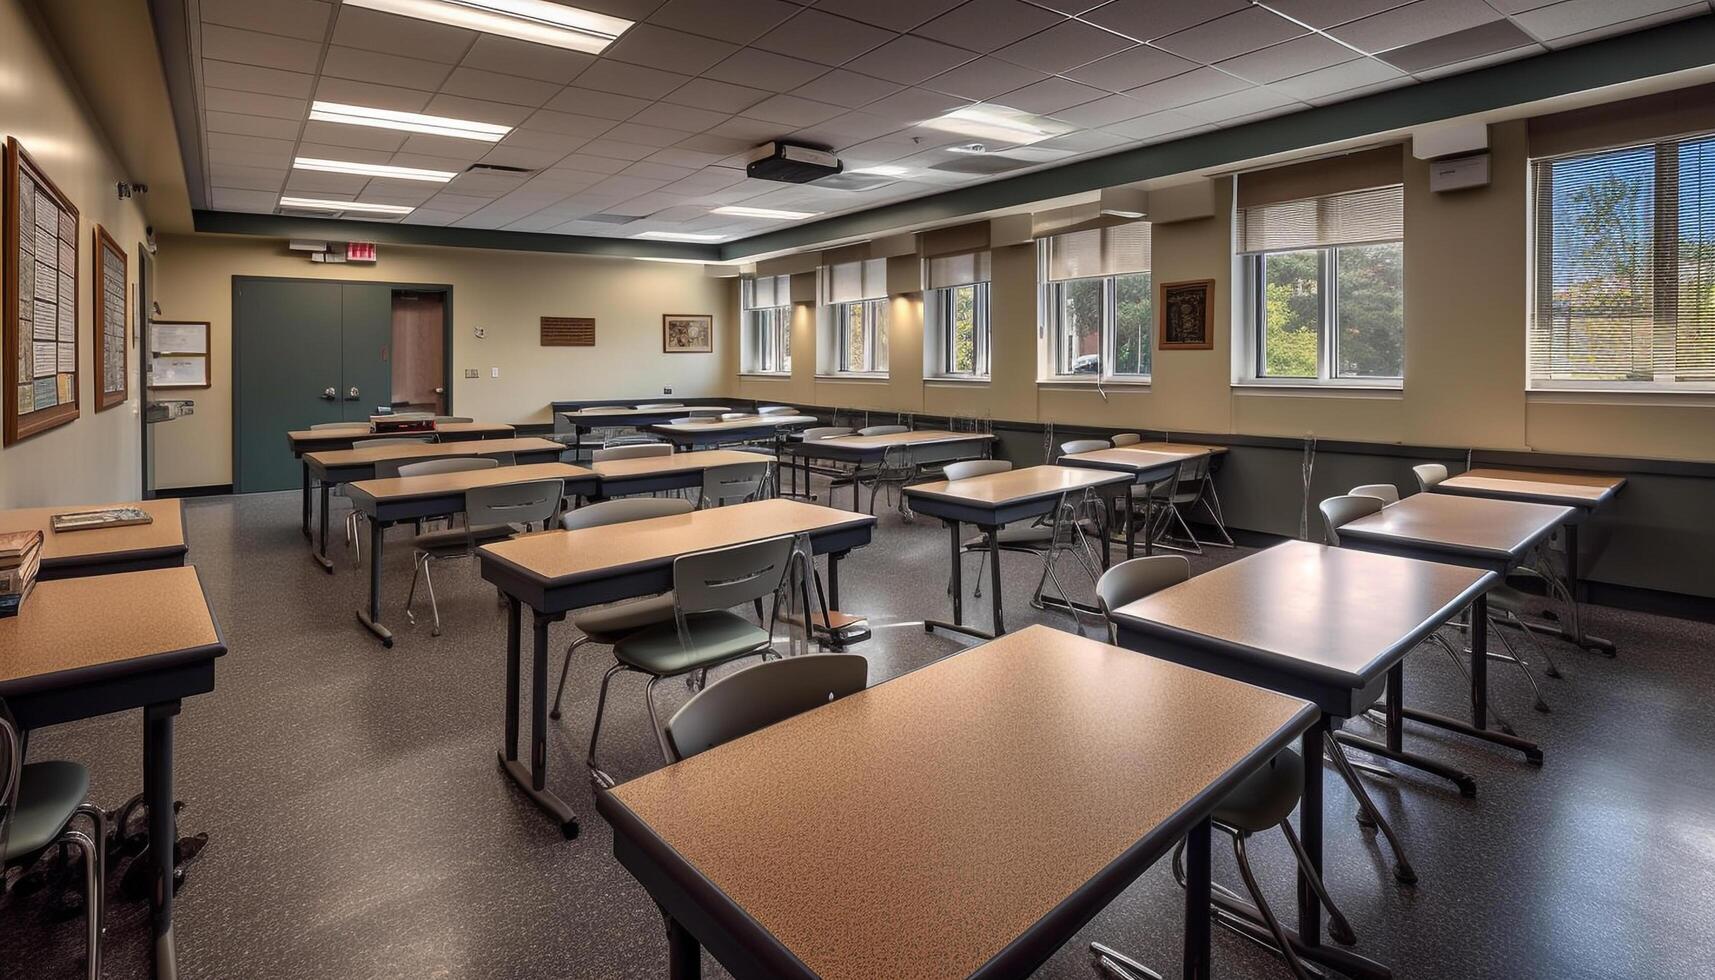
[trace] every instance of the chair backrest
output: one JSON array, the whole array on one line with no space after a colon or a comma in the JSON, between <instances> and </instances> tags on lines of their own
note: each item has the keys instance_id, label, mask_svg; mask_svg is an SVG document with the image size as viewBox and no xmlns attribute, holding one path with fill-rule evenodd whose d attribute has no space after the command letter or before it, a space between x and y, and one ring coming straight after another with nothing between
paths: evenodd
<instances>
[{"instance_id":1,"label":"chair backrest","mask_svg":"<svg viewBox=\"0 0 1715 980\"><path fill-rule=\"evenodd\" d=\"M472 417L442 416L435 416L434 420L437 424L442 423L472 423L476 420Z\"/></svg>"},{"instance_id":2,"label":"chair backrest","mask_svg":"<svg viewBox=\"0 0 1715 980\"><path fill-rule=\"evenodd\" d=\"M952 481L967 479L985 475L1010 471L1013 463L1004 460L978 459L949 463L944 466L943 473L947 480Z\"/></svg>"},{"instance_id":3,"label":"chair backrest","mask_svg":"<svg viewBox=\"0 0 1715 980\"><path fill-rule=\"evenodd\" d=\"M588 505L565 513L561 518L561 526L567 530L606 526L659 517L681 515L693 511L692 501L682 498L665 498L639 497L609 500Z\"/></svg>"},{"instance_id":4,"label":"chair backrest","mask_svg":"<svg viewBox=\"0 0 1715 980\"><path fill-rule=\"evenodd\" d=\"M612 460L672 456L674 447L667 443L650 442L615 446L592 450L592 461L597 462Z\"/></svg>"},{"instance_id":5,"label":"chair backrest","mask_svg":"<svg viewBox=\"0 0 1715 980\"><path fill-rule=\"evenodd\" d=\"M803 441L815 441L853 434L854 430L849 427L835 426L825 426L821 427L813 427L802 430Z\"/></svg>"},{"instance_id":6,"label":"chair backrest","mask_svg":"<svg viewBox=\"0 0 1715 980\"><path fill-rule=\"evenodd\" d=\"M378 460L374 465L374 474L376 479L389 479L401 477L405 468L417 462L410 459ZM474 457L435 457L436 462L446 462L469 459Z\"/></svg>"},{"instance_id":7,"label":"chair backrest","mask_svg":"<svg viewBox=\"0 0 1715 980\"><path fill-rule=\"evenodd\" d=\"M1140 434L1127 432L1115 434L1110 440L1113 447L1120 447L1138 444L1142 441Z\"/></svg>"},{"instance_id":8,"label":"chair backrest","mask_svg":"<svg viewBox=\"0 0 1715 980\"><path fill-rule=\"evenodd\" d=\"M1349 495L1374 497L1383 501L1384 505L1397 503L1400 497L1397 487L1391 484L1370 484L1354 487L1349 491Z\"/></svg>"},{"instance_id":9,"label":"chair backrest","mask_svg":"<svg viewBox=\"0 0 1715 980\"><path fill-rule=\"evenodd\" d=\"M402 477L425 476L444 473L485 470L499 468L499 463L496 459L469 457L441 458L406 464L397 466L397 476Z\"/></svg>"},{"instance_id":10,"label":"chair backrest","mask_svg":"<svg viewBox=\"0 0 1715 980\"><path fill-rule=\"evenodd\" d=\"M882 425L870 426L859 429L857 435L864 436L887 435L902 433L909 431L908 427L904 425L892 424L890 425Z\"/></svg>"},{"instance_id":11,"label":"chair backrest","mask_svg":"<svg viewBox=\"0 0 1715 980\"><path fill-rule=\"evenodd\" d=\"M663 444L659 438L646 434L633 432L614 435L601 441L600 448L612 448L622 446L646 444Z\"/></svg>"},{"instance_id":12,"label":"chair backrest","mask_svg":"<svg viewBox=\"0 0 1715 980\"><path fill-rule=\"evenodd\" d=\"M758 407L757 414L762 415L785 415L796 414L797 410L793 407L780 405L769 405Z\"/></svg>"},{"instance_id":13,"label":"chair backrest","mask_svg":"<svg viewBox=\"0 0 1715 980\"><path fill-rule=\"evenodd\" d=\"M706 419L689 416L683 416L681 417L676 417L670 420L670 424L683 424L701 421L706 421Z\"/></svg>"},{"instance_id":14,"label":"chair backrest","mask_svg":"<svg viewBox=\"0 0 1715 980\"><path fill-rule=\"evenodd\" d=\"M423 420L433 420L435 417L433 413L427 412L398 412L387 414L388 418L399 420L410 420L414 421Z\"/></svg>"},{"instance_id":15,"label":"chair backrest","mask_svg":"<svg viewBox=\"0 0 1715 980\"><path fill-rule=\"evenodd\" d=\"M742 463L706 468L703 473L702 506L723 506L727 501L747 499L758 493L767 477L770 464L766 460L753 463Z\"/></svg>"},{"instance_id":16,"label":"chair backrest","mask_svg":"<svg viewBox=\"0 0 1715 980\"><path fill-rule=\"evenodd\" d=\"M1319 508L1324 519L1326 534L1330 544L1337 546L1340 544L1338 529L1348 523L1359 518L1380 512L1384 506L1383 501L1373 496L1343 495L1327 498L1320 503Z\"/></svg>"},{"instance_id":17,"label":"chair backrest","mask_svg":"<svg viewBox=\"0 0 1715 980\"><path fill-rule=\"evenodd\" d=\"M1446 465L1430 463L1428 464L1420 464L1413 466L1413 472L1417 479L1420 491L1425 491L1447 479L1449 474Z\"/></svg>"},{"instance_id":18,"label":"chair backrest","mask_svg":"<svg viewBox=\"0 0 1715 980\"><path fill-rule=\"evenodd\" d=\"M5 853L6 832L9 813L15 802L23 764L23 756L21 739L4 701L0 699L0 855Z\"/></svg>"},{"instance_id":19,"label":"chair backrest","mask_svg":"<svg viewBox=\"0 0 1715 980\"><path fill-rule=\"evenodd\" d=\"M636 408L643 410L657 410L683 408L683 403L672 402L670 403L646 403L637 405Z\"/></svg>"},{"instance_id":20,"label":"chair backrest","mask_svg":"<svg viewBox=\"0 0 1715 980\"><path fill-rule=\"evenodd\" d=\"M721 408L699 408L693 407L688 410L687 414L691 417L696 418L719 418L729 414L742 414L740 413L729 413L725 410Z\"/></svg>"},{"instance_id":21,"label":"chair backrest","mask_svg":"<svg viewBox=\"0 0 1715 980\"><path fill-rule=\"evenodd\" d=\"M756 664L722 678L691 698L669 720L665 729L676 762L867 688L867 659L854 653L804 655Z\"/></svg>"},{"instance_id":22,"label":"chair backrest","mask_svg":"<svg viewBox=\"0 0 1715 980\"><path fill-rule=\"evenodd\" d=\"M395 446L415 444L428 444L431 440L431 436L400 437L388 437L365 440L360 444L365 448Z\"/></svg>"},{"instance_id":23,"label":"chair backrest","mask_svg":"<svg viewBox=\"0 0 1715 980\"><path fill-rule=\"evenodd\" d=\"M309 426L310 430L342 429L349 428L360 427L362 423L339 421L334 422L318 423Z\"/></svg>"},{"instance_id":24,"label":"chair backrest","mask_svg":"<svg viewBox=\"0 0 1715 980\"><path fill-rule=\"evenodd\" d=\"M467 525L471 528L504 524L529 524L549 521L558 515L564 488L562 480L540 480L529 482L474 488L466 492L466 505Z\"/></svg>"},{"instance_id":25,"label":"chair backrest","mask_svg":"<svg viewBox=\"0 0 1715 980\"><path fill-rule=\"evenodd\" d=\"M723 548L679 556L673 563L674 594L677 612L685 615L733 608L775 594L786 575L794 544L792 536L784 536Z\"/></svg>"},{"instance_id":26,"label":"chair backrest","mask_svg":"<svg viewBox=\"0 0 1715 980\"><path fill-rule=\"evenodd\" d=\"M1108 569L1097 581L1096 588L1098 602L1104 617L1109 616L1112 611L1170 586L1186 581L1190 576L1190 565L1185 557L1177 555L1157 555L1124 561Z\"/></svg>"},{"instance_id":27,"label":"chair backrest","mask_svg":"<svg viewBox=\"0 0 1715 980\"><path fill-rule=\"evenodd\" d=\"M1062 455L1070 455L1106 449L1112 447L1107 439L1083 439L1081 440L1072 440L1061 444L1060 449Z\"/></svg>"},{"instance_id":28,"label":"chair backrest","mask_svg":"<svg viewBox=\"0 0 1715 980\"><path fill-rule=\"evenodd\" d=\"M1192 496L1201 495L1203 481L1207 478L1212 460L1212 453L1203 453L1197 456L1186 459L1180 465L1175 497Z\"/></svg>"}]
</instances>

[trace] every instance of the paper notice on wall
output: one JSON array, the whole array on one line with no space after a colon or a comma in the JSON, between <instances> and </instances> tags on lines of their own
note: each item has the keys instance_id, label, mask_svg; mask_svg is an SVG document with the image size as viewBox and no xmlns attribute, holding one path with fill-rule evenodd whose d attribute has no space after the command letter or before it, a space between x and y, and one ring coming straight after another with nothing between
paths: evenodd
<instances>
[{"instance_id":1,"label":"paper notice on wall","mask_svg":"<svg viewBox=\"0 0 1715 980\"><path fill-rule=\"evenodd\" d=\"M17 386L17 410L19 414L27 414L34 411L34 389L32 383L27 380Z\"/></svg>"},{"instance_id":2,"label":"paper notice on wall","mask_svg":"<svg viewBox=\"0 0 1715 980\"><path fill-rule=\"evenodd\" d=\"M57 376L51 376L44 378L37 378L33 381L34 389L34 400L36 410L54 407L58 402L58 387Z\"/></svg>"},{"instance_id":3,"label":"paper notice on wall","mask_svg":"<svg viewBox=\"0 0 1715 980\"><path fill-rule=\"evenodd\" d=\"M61 240L70 244L73 256L75 256L77 237L77 219L67 212L61 211L58 214L58 233Z\"/></svg>"},{"instance_id":4,"label":"paper notice on wall","mask_svg":"<svg viewBox=\"0 0 1715 980\"><path fill-rule=\"evenodd\" d=\"M37 185L34 216L36 226L39 230L46 231L50 237L57 236L59 208L57 202L41 187Z\"/></svg>"},{"instance_id":5,"label":"paper notice on wall","mask_svg":"<svg viewBox=\"0 0 1715 980\"><path fill-rule=\"evenodd\" d=\"M77 371L77 349L75 343L58 343L57 371L63 373Z\"/></svg>"},{"instance_id":6,"label":"paper notice on wall","mask_svg":"<svg viewBox=\"0 0 1715 980\"><path fill-rule=\"evenodd\" d=\"M77 400L75 391L76 377L75 373L62 373L57 376L57 399L59 404L70 404Z\"/></svg>"},{"instance_id":7,"label":"paper notice on wall","mask_svg":"<svg viewBox=\"0 0 1715 980\"><path fill-rule=\"evenodd\" d=\"M75 342L76 336L76 310L74 304L62 303L56 307L58 330L58 339L63 342Z\"/></svg>"},{"instance_id":8,"label":"paper notice on wall","mask_svg":"<svg viewBox=\"0 0 1715 980\"><path fill-rule=\"evenodd\" d=\"M46 343L36 342L34 346L34 353L32 375L35 379L55 375L58 371L58 344L50 342Z\"/></svg>"},{"instance_id":9,"label":"paper notice on wall","mask_svg":"<svg viewBox=\"0 0 1715 980\"><path fill-rule=\"evenodd\" d=\"M36 243L35 254L39 263L38 274L51 276L57 266L58 258L58 242L53 232L39 228L36 231Z\"/></svg>"},{"instance_id":10,"label":"paper notice on wall","mask_svg":"<svg viewBox=\"0 0 1715 980\"><path fill-rule=\"evenodd\" d=\"M34 303L32 314L32 319L34 326L34 338L42 340L57 340L57 314L55 306L52 301L39 298Z\"/></svg>"}]
</instances>

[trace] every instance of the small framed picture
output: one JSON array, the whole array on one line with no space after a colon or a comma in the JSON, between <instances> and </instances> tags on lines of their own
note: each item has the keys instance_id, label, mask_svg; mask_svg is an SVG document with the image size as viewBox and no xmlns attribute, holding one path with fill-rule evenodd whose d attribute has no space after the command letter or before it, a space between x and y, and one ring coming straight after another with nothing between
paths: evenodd
<instances>
[{"instance_id":1,"label":"small framed picture","mask_svg":"<svg viewBox=\"0 0 1715 980\"><path fill-rule=\"evenodd\" d=\"M1214 279L1163 283L1159 285L1160 331L1158 348L1164 350L1188 350L1209 349L1213 348L1212 317Z\"/></svg>"},{"instance_id":2,"label":"small framed picture","mask_svg":"<svg viewBox=\"0 0 1715 980\"><path fill-rule=\"evenodd\" d=\"M667 314L663 316L663 350L667 353L709 353L713 351L713 315L701 315Z\"/></svg>"}]
</instances>

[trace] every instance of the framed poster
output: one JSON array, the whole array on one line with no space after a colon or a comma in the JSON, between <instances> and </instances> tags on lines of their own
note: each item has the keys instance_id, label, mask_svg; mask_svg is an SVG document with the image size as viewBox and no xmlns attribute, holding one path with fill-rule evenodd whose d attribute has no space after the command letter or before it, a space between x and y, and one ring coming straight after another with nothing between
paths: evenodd
<instances>
[{"instance_id":1,"label":"framed poster","mask_svg":"<svg viewBox=\"0 0 1715 980\"><path fill-rule=\"evenodd\" d=\"M1212 316L1214 279L1161 283L1159 290L1159 307L1162 312L1158 348L1164 350L1213 349Z\"/></svg>"},{"instance_id":2,"label":"framed poster","mask_svg":"<svg viewBox=\"0 0 1715 980\"><path fill-rule=\"evenodd\" d=\"M3 308L0 312L0 344L4 350L4 441L5 446L75 420L80 415L77 342L78 306L78 210L37 165L15 138L7 137L4 156L3 233L0 237L4 274Z\"/></svg>"},{"instance_id":3,"label":"framed poster","mask_svg":"<svg viewBox=\"0 0 1715 980\"><path fill-rule=\"evenodd\" d=\"M97 412L122 404L128 399L126 310L128 258L126 253L100 224L94 227L94 366L98 382L94 407Z\"/></svg>"},{"instance_id":4,"label":"framed poster","mask_svg":"<svg viewBox=\"0 0 1715 980\"><path fill-rule=\"evenodd\" d=\"M149 389L166 389L207 388L211 387L209 323L205 321L153 321L149 322Z\"/></svg>"},{"instance_id":5,"label":"framed poster","mask_svg":"<svg viewBox=\"0 0 1715 980\"><path fill-rule=\"evenodd\" d=\"M692 315L668 314L663 316L663 350L667 353L708 353L713 351L713 315Z\"/></svg>"}]
</instances>

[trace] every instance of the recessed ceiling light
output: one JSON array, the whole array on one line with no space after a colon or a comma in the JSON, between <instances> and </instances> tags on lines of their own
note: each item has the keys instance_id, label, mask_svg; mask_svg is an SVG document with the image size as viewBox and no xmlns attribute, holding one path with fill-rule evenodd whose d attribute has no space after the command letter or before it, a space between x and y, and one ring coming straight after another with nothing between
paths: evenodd
<instances>
[{"instance_id":1,"label":"recessed ceiling light","mask_svg":"<svg viewBox=\"0 0 1715 980\"><path fill-rule=\"evenodd\" d=\"M903 177L911 172L908 168L896 165L879 165L871 167L859 168L847 171L848 173L889 177Z\"/></svg>"},{"instance_id":2,"label":"recessed ceiling light","mask_svg":"<svg viewBox=\"0 0 1715 980\"><path fill-rule=\"evenodd\" d=\"M345 4L556 47L598 54L635 22L543 0L345 0Z\"/></svg>"},{"instance_id":3,"label":"recessed ceiling light","mask_svg":"<svg viewBox=\"0 0 1715 980\"><path fill-rule=\"evenodd\" d=\"M1073 131L1073 126L1000 105L979 104L953 110L941 116L924 121L922 125L934 129L1016 145L1026 145Z\"/></svg>"},{"instance_id":4,"label":"recessed ceiling light","mask_svg":"<svg viewBox=\"0 0 1715 980\"><path fill-rule=\"evenodd\" d=\"M443 183L449 182L457 176L457 172L431 170L415 168L308 158L294 158L294 169L357 175Z\"/></svg>"},{"instance_id":5,"label":"recessed ceiling light","mask_svg":"<svg viewBox=\"0 0 1715 980\"><path fill-rule=\"evenodd\" d=\"M288 208L342 212L356 212L395 215L406 215L416 209L410 206L291 197L282 197L279 202L279 207Z\"/></svg>"},{"instance_id":6,"label":"recessed ceiling light","mask_svg":"<svg viewBox=\"0 0 1715 980\"><path fill-rule=\"evenodd\" d=\"M453 118L335 103L316 101L312 105L309 117L311 121L322 121L445 136L496 143L511 131L512 127Z\"/></svg>"},{"instance_id":7,"label":"recessed ceiling light","mask_svg":"<svg viewBox=\"0 0 1715 980\"><path fill-rule=\"evenodd\" d=\"M680 233L661 231L646 231L630 237L640 239L686 242L718 242L723 240L728 236L713 234Z\"/></svg>"},{"instance_id":8,"label":"recessed ceiling light","mask_svg":"<svg viewBox=\"0 0 1715 980\"><path fill-rule=\"evenodd\" d=\"M736 206L724 206L713 209L712 213L735 216L777 219L801 219L815 217L817 213Z\"/></svg>"},{"instance_id":9,"label":"recessed ceiling light","mask_svg":"<svg viewBox=\"0 0 1715 980\"><path fill-rule=\"evenodd\" d=\"M963 154L984 154L988 152L986 145L981 143L972 143L962 145L946 147L947 152Z\"/></svg>"}]
</instances>

